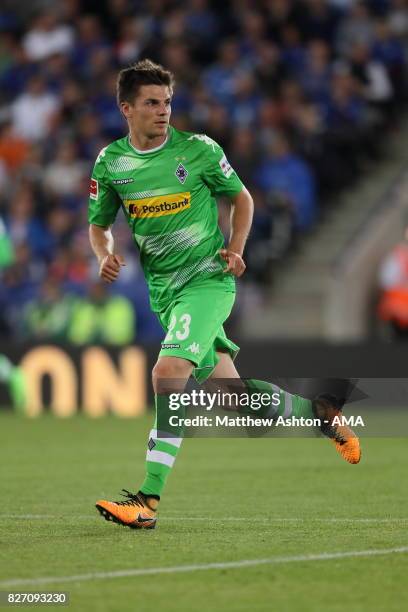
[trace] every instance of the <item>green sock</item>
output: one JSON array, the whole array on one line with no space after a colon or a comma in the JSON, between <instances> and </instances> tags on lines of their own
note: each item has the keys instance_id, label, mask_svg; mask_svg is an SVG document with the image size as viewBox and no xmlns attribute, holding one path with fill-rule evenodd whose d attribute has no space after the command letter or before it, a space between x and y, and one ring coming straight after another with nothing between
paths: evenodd
<instances>
[{"instance_id":1,"label":"green sock","mask_svg":"<svg viewBox=\"0 0 408 612\"><path fill-rule=\"evenodd\" d=\"M148 496L151 495L160 496L170 473L181 445L183 437L183 428L170 426L169 421L170 416L177 416L183 418L185 415L185 408L179 408L176 413L169 409L169 396L164 394L160 395L155 394L155 400L156 416L153 428L150 432L146 457L146 475L143 483L140 488L141 492Z\"/></svg>"},{"instance_id":2,"label":"green sock","mask_svg":"<svg viewBox=\"0 0 408 612\"><path fill-rule=\"evenodd\" d=\"M253 379L247 379L244 381L247 388L247 392L252 396L257 393L257 399L261 393L271 394L271 405L263 406L257 410L246 409L247 413L256 414L261 417L277 417L282 416L285 418L296 417L313 418L312 401L308 399L290 393L269 382ZM272 394L279 394L279 403L273 402Z\"/></svg>"}]
</instances>

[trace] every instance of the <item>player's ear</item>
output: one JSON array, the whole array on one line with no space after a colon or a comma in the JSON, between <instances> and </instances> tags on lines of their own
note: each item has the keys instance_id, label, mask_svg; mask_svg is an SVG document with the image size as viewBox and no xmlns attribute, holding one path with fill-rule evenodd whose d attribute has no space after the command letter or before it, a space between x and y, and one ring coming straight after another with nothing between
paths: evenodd
<instances>
[{"instance_id":1,"label":"player's ear","mask_svg":"<svg viewBox=\"0 0 408 612\"><path fill-rule=\"evenodd\" d=\"M132 108L129 102L122 102L120 105L120 109L123 116L127 119L131 118L132 114Z\"/></svg>"}]
</instances>

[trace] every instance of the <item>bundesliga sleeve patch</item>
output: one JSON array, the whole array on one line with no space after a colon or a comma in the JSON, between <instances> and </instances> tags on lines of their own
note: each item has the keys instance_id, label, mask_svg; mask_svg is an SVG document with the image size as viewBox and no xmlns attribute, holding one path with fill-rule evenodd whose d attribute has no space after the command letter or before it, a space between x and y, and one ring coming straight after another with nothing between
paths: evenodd
<instances>
[{"instance_id":1,"label":"bundesliga sleeve patch","mask_svg":"<svg viewBox=\"0 0 408 612\"><path fill-rule=\"evenodd\" d=\"M99 189L98 182L97 180L92 178L91 180L90 187L90 198L96 200L98 199L98 193Z\"/></svg>"},{"instance_id":2,"label":"bundesliga sleeve patch","mask_svg":"<svg viewBox=\"0 0 408 612\"><path fill-rule=\"evenodd\" d=\"M233 172L233 169L227 159L225 155L223 155L223 156L219 162L219 164L223 173L226 177L227 178L229 178Z\"/></svg>"}]
</instances>

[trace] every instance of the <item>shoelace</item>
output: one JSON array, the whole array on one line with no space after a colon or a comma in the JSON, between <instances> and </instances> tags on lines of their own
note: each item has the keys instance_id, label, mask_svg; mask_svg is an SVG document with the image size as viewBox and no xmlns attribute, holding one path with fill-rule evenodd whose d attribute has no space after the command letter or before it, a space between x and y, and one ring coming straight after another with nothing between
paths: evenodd
<instances>
[{"instance_id":1,"label":"shoelace","mask_svg":"<svg viewBox=\"0 0 408 612\"><path fill-rule=\"evenodd\" d=\"M334 440L341 445L347 444L347 438L339 431L337 427L330 424L321 424L321 431L330 438ZM338 415L342 415L342 411L340 408L338 411Z\"/></svg>"},{"instance_id":2,"label":"shoelace","mask_svg":"<svg viewBox=\"0 0 408 612\"><path fill-rule=\"evenodd\" d=\"M329 436L341 445L343 445L347 443L347 438L345 438L343 434L341 434L337 427L332 425L329 425L329 426L332 436ZM339 411L339 415L342 415L342 411L340 409Z\"/></svg>"},{"instance_id":3,"label":"shoelace","mask_svg":"<svg viewBox=\"0 0 408 612\"><path fill-rule=\"evenodd\" d=\"M347 439L339 432L334 427L333 435L334 433L334 440L340 444L341 445L343 445L347 443Z\"/></svg>"},{"instance_id":4,"label":"shoelace","mask_svg":"<svg viewBox=\"0 0 408 612\"><path fill-rule=\"evenodd\" d=\"M132 493L125 489L122 489L123 493L120 494L128 499L120 501L113 502L119 505L124 505L137 506L144 507L144 504L139 494L136 494Z\"/></svg>"}]
</instances>

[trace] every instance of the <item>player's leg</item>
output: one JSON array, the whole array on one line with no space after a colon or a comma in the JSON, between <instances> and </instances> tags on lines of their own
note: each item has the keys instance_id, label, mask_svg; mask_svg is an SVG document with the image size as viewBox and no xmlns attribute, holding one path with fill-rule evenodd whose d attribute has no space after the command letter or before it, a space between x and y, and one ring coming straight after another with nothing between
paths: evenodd
<instances>
[{"instance_id":1,"label":"player's leg","mask_svg":"<svg viewBox=\"0 0 408 612\"><path fill-rule=\"evenodd\" d=\"M333 425L333 418L341 415L342 409L341 403L333 396L322 394L312 401L284 390L265 381L250 379L243 381L247 393L271 393L271 406L257 411L257 415L261 417L273 417L284 416L284 418L297 417L311 418L316 417L320 419L320 431L333 441L336 449L343 458L350 463L354 464L360 462L361 454L359 440L348 425ZM230 353L217 351L219 361L209 377L209 382L214 381L215 384L217 379L238 379L239 375ZM279 403L272 403L272 393L279 394Z\"/></svg>"},{"instance_id":2,"label":"player's leg","mask_svg":"<svg viewBox=\"0 0 408 612\"><path fill-rule=\"evenodd\" d=\"M236 368L233 360L230 353L226 352L216 351L218 358L218 362L209 377L211 379L240 379L240 376Z\"/></svg>"},{"instance_id":3,"label":"player's leg","mask_svg":"<svg viewBox=\"0 0 408 612\"><path fill-rule=\"evenodd\" d=\"M234 300L234 294L225 290L221 283L217 282L212 286L187 288L175 303L160 315L160 321L167 333L162 345L158 360L153 370L153 382L156 412L155 424L150 433L146 458L146 477L138 493L133 494L125 490L126 498L123 502L108 502L104 500L97 501L97 508L106 518L131 527L153 528L156 523L156 510L163 489L180 447L182 438L182 429L172 427L169 421L169 394L182 392L194 366L199 366L202 358L212 346L218 329L230 313ZM209 372L213 369L215 364L211 364Z\"/></svg>"},{"instance_id":4,"label":"player's leg","mask_svg":"<svg viewBox=\"0 0 408 612\"><path fill-rule=\"evenodd\" d=\"M96 507L105 518L126 526L134 528L146 528L151 529L156 526L156 514L161 494L182 442L182 431L180 427L168 428L170 414L169 405L169 397L171 393L181 393L193 369L193 364L188 360L173 356L160 356L155 365L152 372L152 381L155 394L155 423L149 435L146 458L146 476L140 489L136 494L123 489L125 500L119 501L98 500Z\"/></svg>"},{"instance_id":5,"label":"player's leg","mask_svg":"<svg viewBox=\"0 0 408 612\"><path fill-rule=\"evenodd\" d=\"M155 418L153 427L150 431L148 440L146 458L146 475L139 491L150 500L158 502L174 463L182 442L183 428L177 425L172 425L170 417L175 414L170 408L170 397L172 393L182 393L192 372L194 365L191 361L180 357L165 355L158 358L152 372L152 381L155 397ZM179 418L184 416L185 409L181 408L176 411ZM157 503L152 503L157 508Z\"/></svg>"},{"instance_id":6,"label":"player's leg","mask_svg":"<svg viewBox=\"0 0 408 612\"><path fill-rule=\"evenodd\" d=\"M297 417L312 418L314 415L311 400L290 393L269 382L255 379L246 379L241 381L246 393L251 394L265 393L271 395L271 404L256 411L257 416L264 417L273 417L284 416L284 418ZM227 383L228 380L241 380L230 352L226 352L226 347L223 352L217 351L218 362L208 378L207 386L213 382L216 384L217 379L223 379ZM219 344L228 340L223 329L221 329L217 338ZM234 382L235 389L238 382ZM243 410L247 413L247 407Z\"/></svg>"}]
</instances>

